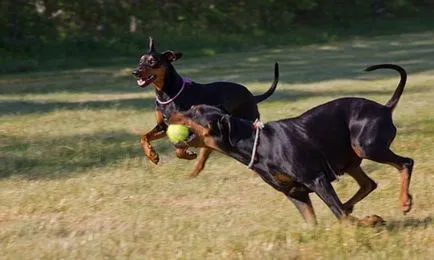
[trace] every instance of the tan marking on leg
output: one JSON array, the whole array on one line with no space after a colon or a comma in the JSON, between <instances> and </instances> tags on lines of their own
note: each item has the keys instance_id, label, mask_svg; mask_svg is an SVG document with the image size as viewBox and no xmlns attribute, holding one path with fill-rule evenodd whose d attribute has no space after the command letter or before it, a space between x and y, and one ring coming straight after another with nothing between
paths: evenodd
<instances>
[{"instance_id":1,"label":"tan marking on leg","mask_svg":"<svg viewBox=\"0 0 434 260\"><path fill-rule=\"evenodd\" d=\"M189 175L191 177L196 177L204 168L206 162L212 152L212 149L203 147L200 150L200 152L197 160L193 170L192 171Z\"/></svg>"},{"instance_id":2,"label":"tan marking on leg","mask_svg":"<svg viewBox=\"0 0 434 260\"><path fill-rule=\"evenodd\" d=\"M301 208L300 212L302 215L304 219L307 223L311 225L315 225L317 224L316 217L314 210L312 205L310 204L311 205L306 205L306 206Z\"/></svg>"},{"instance_id":3,"label":"tan marking on leg","mask_svg":"<svg viewBox=\"0 0 434 260\"><path fill-rule=\"evenodd\" d=\"M410 176L409 170L408 168L404 168L401 172L401 186L400 195L401 209L404 214L408 213L411 209L412 205L412 198L409 192L409 188L411 175Z\"/></svg>"},{"instance_id":4,"label":"tan marking on leg","mask_svg":"<svg viewBox=\"0 0 434 260\"><path fill-rule=\"evenodd\" d=\"M287 198L291 200L293 202L297 209L300 213L307 224L311 225L315 225L317 224L316 217L308 192L303 194L299 194L291 196L291 195L286 194Z\"/></svg>"},{"instance_id":5,"label":"tan marking on leg","mask_svg":"<svg viewBox=\"0 0 434 260\"><path fill-rule=\"evenodd\" d=\"M396 168L400 171L401 175L401 179L400 196L399 196L401 207L402 212L405 214L411 211L413 200L412 202L412 197L409 191L409 187L411 178L411 170L413 170L395 163L387 163L390 165Z\"/></svg>"},{"instance_id":6,"label":"tan marking on leg","mask_svg":"<svg viewBox=\"0 0 434 260\"><path fill-rule=\"evenodd\" d=\"M159 156L158 155L153 148L150 143L151 141L159 139L165 136L166 134L164 130L157 130L157 127L154 127L153 129L141 137L141 140L140 140L142 148L144 152L144 155L151 160L154 164L158 164L159 160ZM155 112L156 122L157 120L157 125L163 123L163 119L162 114L160 111L156 110Z\"/></svg>"},{"instance_id":7,"label":"tan marking on leg","mask_svg":"<svg viewBox=\"0 0 434 260\"><path fill-rule=\"evenodd\" d=\"M192 160L196 158L197 156L196 154L192 152L187 150L189 148L187 147L185 148L177 148L176 151L176 156L181 159Z\"/></svg>"},{"instance_id":8,"label":"tan marking on leg","mask_svg":"<svg viewBox=\"0 0 434 260\"><path fill-rule=\"evenodd\" d=\"M275 173L277 174L273 174L274 178L279 182L286 183L292 183L293 181L293 179L289 176L285 174L281 173Z\"/></svg>"},{"instance_id":9,"label":"tan marking on leg","mask_svg":"<svg viewBox=\"0 0 434 260\"><path fill-rule=\"evenodd\" d=\"M142 136L141 140L141 144L144 152L144 155L151 161L155 164L158 164L159 160L159 156L154 149L150 144L148 140L145 136Z\"/></svg>"},{"instance_id":10,"label":"tan marking on leg","mask_svg":"<svg viewBox=\"0 0 434 260\"><path fill-rule=\"evenodd\" d=\"M360 148L354 145L352 145L352 148L353 150L359 158L363 158L362 152Z\"/></svg>"}]
</instances>

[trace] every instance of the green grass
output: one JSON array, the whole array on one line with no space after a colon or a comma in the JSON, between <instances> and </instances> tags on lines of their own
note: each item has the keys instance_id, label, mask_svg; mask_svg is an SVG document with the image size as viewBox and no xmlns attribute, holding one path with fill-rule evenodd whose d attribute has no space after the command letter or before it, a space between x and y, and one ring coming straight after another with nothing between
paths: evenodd
<instances>
[{"instance_id":1,"label":"green grass","mask_svg":"<svg viewBox=\"0 0 434 260\"><path fill-rule=\"evenodd\" d=\"M408 85L393 116L399 132L392 147L397 153L414 158L416 163L411 188L415 202L413 212L404 216L399 212L399 176L393 168L369 162L364 162L364 168L379 185L378 189L357 205L354 214L360 217L377 213L388 221L384 227L364 228L339 224L330 211L316 196L312 196L319 222L319 227L307 228L293 205L244 166L227 157L214 153L203 173L194 179L185 178L194 163L177 159L174 150L166 139L153 142L161 157L161 165L155 166L144 159L139 144L139 135L154 127L152 90L139 89L126 67L106 67L9 75L2 75L0 84L0 259L119 258L150 259L429 259L434 253L433 208L432 204L434 139L434 32L378 37L302 47L277 47L256 51L179 61L176 66L180 73L202 83L218 79L245 83L255 94L265 91L271 82L274 60L281 63L281 78L276 94L260 105L263 120L268 121L297 115L311 107L340 96L361 96L384 103L393 93L399 76L394 72L361 72L366 66L378 63L391 62L403 65L409 72ZM342 201L348 198L358 189L353 179L344 177L334 184Z\"/></svg>"}]
</instances>

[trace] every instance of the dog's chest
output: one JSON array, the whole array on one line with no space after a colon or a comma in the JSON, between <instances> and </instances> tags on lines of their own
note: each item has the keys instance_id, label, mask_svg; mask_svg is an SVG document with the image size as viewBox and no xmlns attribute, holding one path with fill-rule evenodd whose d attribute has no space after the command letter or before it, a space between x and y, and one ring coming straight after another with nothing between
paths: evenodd
<instances>
[{"instance_id":1,"label":"dog's chest","mask_svg":"<svg viewBox=\"0 0 434 260\"><path fill-rule=\"evenodd\" d=\"M282 172L263 172L261 171L260 173L258 172L265 181L273 186L282 187L289 187L294 185L295 181L295 179L291 176Z\"/></svg>"},{"instance_id":2,"label":"dog's chest","mask_svg":"<svg viewBox=\"0 0 434 260\"><path fill-rule=\"evenodd\" d=\"M179 111L179 108L178 110L176 106L173 102L168 104L162 105L158 103L156 103L156 110L160 111L162 113L163 119L166 124L168 123L168 120L170 116L173 112Z\"/></svg>"},{"instance_id":3,"label":"dog's chest","mask_svg":"<svg viewBox=\"0 0 434 260\"><path fill-rule=\"evenodd\" d=\"M306 188L306 186L297 181L294 177L290 175L283 172L259 173L258 171L258 173L264 181L270 185L277 190L289 194L295 194L301 192L309 192L309 189Z\"/></svg>"}]
</instances>

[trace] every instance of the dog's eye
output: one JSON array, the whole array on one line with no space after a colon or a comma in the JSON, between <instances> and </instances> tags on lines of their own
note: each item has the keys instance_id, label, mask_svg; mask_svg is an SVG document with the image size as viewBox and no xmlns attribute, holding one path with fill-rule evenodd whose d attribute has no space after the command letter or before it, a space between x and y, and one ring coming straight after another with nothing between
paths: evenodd
<instances>
[{"instance_id":1,"label":"dog's eye","mask_svg":"<svg viewBox=\"0 0 434 260\"><path fill-rule=\"evenodd\" d=\"M148 61L149 65L151 66L155 66L157 63L156 59L152 57L150 57Z\"/></svg>"},{"instance_id":2,"label":"dog's eye","mask_svg":"<svg viewBox=\"0 0 434 260\"><path fill-rule=\"evenodd\" d=\"M143 56L141 56L139 60L139 64L141 64L145 63L145 57Z\"/></svg>"}]
</instances>

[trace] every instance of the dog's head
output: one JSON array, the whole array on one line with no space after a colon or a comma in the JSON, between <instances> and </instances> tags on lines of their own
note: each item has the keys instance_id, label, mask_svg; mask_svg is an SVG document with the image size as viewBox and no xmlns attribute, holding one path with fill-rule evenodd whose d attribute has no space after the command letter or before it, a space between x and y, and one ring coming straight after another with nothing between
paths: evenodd
<instances>
[{"instance_id":1,"label":"dog's head","mask_svg":"<svg viewBox=\"0 0 434 260\"><path fill-rule=\"evenodd\" d=\"M183 53L168 50L162 53L157 52L155 46L153 39L149 36L149 47L148 52L140 57L138 67L133 70L132 74L136 77L138 86L143 88L153 83L156 88L161 90L164 85L165 76L169 67L171 63L181 58Z\"/></svg>"},{"instance_id":2,"label":"dog's head","mask_svg":"<svg viewBox=\"0 0 434 260\"><path fill-rule=\"evenodd\" d=\"M232 149L241 140L245 138L251 137L253 133L252 122L245 120L233 117L228 114L223 110L217 107L208 105L199 105L183 112L175 112L170 116L169 121L170 124L181 124L191 128L190 135L186 141L176 144L177 147L184 147L188 146L197 147L206 147L223 152L226 152Z\"/></svg>"}]
</instances>

